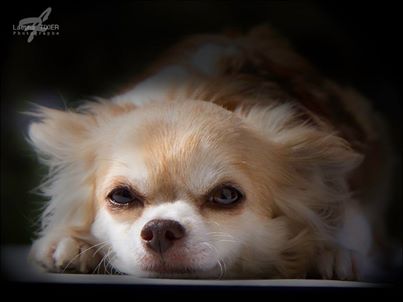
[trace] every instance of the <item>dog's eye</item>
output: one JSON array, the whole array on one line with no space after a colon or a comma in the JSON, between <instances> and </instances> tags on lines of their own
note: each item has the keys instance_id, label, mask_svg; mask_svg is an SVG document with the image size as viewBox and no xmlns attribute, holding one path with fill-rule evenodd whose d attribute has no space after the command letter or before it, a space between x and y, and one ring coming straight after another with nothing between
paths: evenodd
<instances>
[{"instance_id":1,"label":"dog's eye","mask_svg":"<svg viewBox=\"0 0 403 302\"><path fill-rule=\"evenodd\" d=\"M128 188L124 187L120 187L113 190L109 193L108 198L112 203L119 205L127 205L134 202L139 201L139 198Z\"/></svg>"},{"instance_id":2,"label":"dog's eye","mask_svg":"<svg viewBox=\"0 0 403 302\"><path fill-rule=\"evenodd\" d=\"M234 204L243 199L243 194L238 190L232 186L228 185L223 185L216 188L210 193L209 197L209 201L215 204L226 206L229 206Z\"/></svg>"}]
</instances>

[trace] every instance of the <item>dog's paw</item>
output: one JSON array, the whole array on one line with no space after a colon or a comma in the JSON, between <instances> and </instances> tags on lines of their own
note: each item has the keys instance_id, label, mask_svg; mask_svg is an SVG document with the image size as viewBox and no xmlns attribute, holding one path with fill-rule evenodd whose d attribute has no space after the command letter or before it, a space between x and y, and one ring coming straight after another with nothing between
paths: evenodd
<instances>
[{"instance_id":1,"label":"dog's paw","mask_svg":"<svg viewBox=\"0 0 403 302\"><path fill-rule=\"evenodd\" d=\"M319 255L318 260L317 268L320 274L323 279L353 280L357 280L357 275L354 258L353 251L345 249L340 249L336 250L328 250L324 251Z\"/></svg>"},{"instance_id":2,"label":"dog's paw","mask_svg":"<svg viewBox=\"0 0 403 302\"><path fill-rule=\"evenodd\" d=\"M97 246L92 246L85 242L69 237L64 237L59 240L53 240L46 238L42 238L34 242L30 254L30 258L46 270L52 272L71 272L90 273L94 271L102 258L101 253L97 250Z\"/></svg>"}]
</instances>

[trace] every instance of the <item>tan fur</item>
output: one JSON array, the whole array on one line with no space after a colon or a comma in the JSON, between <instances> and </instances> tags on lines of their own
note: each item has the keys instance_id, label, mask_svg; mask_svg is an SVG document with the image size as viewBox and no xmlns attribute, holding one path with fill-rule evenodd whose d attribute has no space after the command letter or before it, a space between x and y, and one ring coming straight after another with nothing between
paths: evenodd
<instances>
[{"instance_id":1,"label":"tan fur","mask_svg":"<svg viewBox=\"0 0 403 302\"><path fill-rule=\"evenodd\" d=\"M39 122L31 124L30 139L50 168L50 180L44 186L45 193L51 200L44 214L40 245L57 245L58 239L65 231L77 240L90 241L92 224L103 209L107 209L114 221L122 226L137 222L148 209L179 200L188 202L192 209L198 212L208 226L218 222L228 229L239 229L238 220L255 217L259 220L256 233L263 238L271 232L271 224L279 229L277 242L259 242L239 248L238 258L223 259L232 265L228 276L236 278L272 277L281 278L301 278L311 274L318 274L324 278L358 278L351 260L338 264L341 255L351 255L337 241L337 232L342 227L345 208L350 204L356 204L351 190L365 190L364 183L369 183L361 171L371 171L382 163L367 160L360 166L364 156L372 157L378 145L382 144L376 131L376 120L370 107L359 95L325 79L306 61L293 51L287 42L266 26L253 29L248 35L232 36L204 36L194 37L180 44L150 69L151 76L173 63L192 75L185 79L166 86L159 82L155 90L162 92L162 98L139 106L129 92L121 96L118 102L87 103L76 112L64 112L43 108L38 109ZM247 197L245 202L230 210L216 210L206 205L206 194L217 185L230 181L240 185ZM121 182L132 185L144 198L144 207L124 210L111 208L106 200L108 193ZM203 51L220 55L214 63L211 71L199 66L192 56L199 55L205 60ZM34 250L35 258L52 269L45 256ZM135 158L145 166L138 170L129 164ZM329 265L321 268L319 258ZM77 195L69 195L69 190L78 190ZM146 178L143 183L134 176ZM61 229L59 236L52 231ZM242 221L248 228L251 222ZM349 177L353 171L356 178ZM271 252L264 258L266 250Z\"/></svg>"}]
</instances>

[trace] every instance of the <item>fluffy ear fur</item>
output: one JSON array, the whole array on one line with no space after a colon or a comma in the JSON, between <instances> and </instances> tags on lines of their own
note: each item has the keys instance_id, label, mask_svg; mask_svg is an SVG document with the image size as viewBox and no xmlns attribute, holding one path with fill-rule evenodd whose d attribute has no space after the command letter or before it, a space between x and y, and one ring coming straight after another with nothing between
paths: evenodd
<instances>
[{"instance_id":1,"label":"fluffy ear fur","mask_svg":"<svg viewBox=\"0 0 403 302\"><path fill-rule=\"evenodd\" d=\"M300 225L308 225L315 236L314 241L330 242L335 239L335 227L341 223L343 217L342 210L345 202L351 201L351 194L348 185L348 173L357 167L362 162L362 156L356 153L345 140L332 131L327 124L313 116L311 120L307 122L306 112L302 112L294 105L287 103L274 105L264 108L256 106L245 112L238 110L246 122L257 130L264 138L273 142L279 147L286 160L286 171L287 177L277 181L274 202L281 215L285 215L291 220Z\"/></svg>"},{"instance_id":2,"label":"fluffy ear fur","mask_svg":"<svg viewBox=\"0 0 403 302\"><path fill-rule=\"evenodd\" d=\"M53 166L59 165L71 161L85 138L88 134L88 130L91 124L93 124L86 115L68 111L62 111L43 107L39 107L37 112L31 115L36 116L40 120L31 124L29 128L29 137L30 141L46 164Z\"/></svg>"},{"instance_id":3,"label":"fluffy ear fur","mask_svg":"<svg viewBox=\"0 0 403 302\"><path fill-rule=\"evenodd\" d=\"M41 193L49 199L41 218L41 226L39 232L40 237L45 236L48 229L56 230L63 225L72 225L81 227L86 224L89 217L78 217L79 209L86 205L86 200L90 195L90 188L82 185L89 176L85 171L88 167L83 167L85 164L85 152L80 152L85 148L85 144L90 134L90 127L95 124L88 115L75 112L56 110L42 107L38 107L38 111L32 114L39 119L30 125L28 134L30 142L34 147L38 154L41 162L48 167L49 171L48 175L45 180L39 188ZM86 151L88 157L90 150Z\"/></svg>"},{"instance_id":4,"label":"fluffy ear fur","mask_svg":"<svg viewBox=\"0 0 403 302\"><path fill-rule=\"evenodd\" d=\"M299 108L291 103L284 103L282 104L273 104L267 107L256 106L252 108L245 113L242 113L242 108L237 110L239 114L243 115L244 119L258 129L258 131L271 141L283 147L286 151L293 165L305 169L320 168L325 175L343 177L349 172L356 168L362 162L362 156L354 151L351 147L349 143L340 136L326 123L322 121L305 110Z\"/></svg>"},{"instance_id":5,"label":"fluffy ear fur","mask_svg":"<svg viewBox=\"0 0 403 302\"><path fill-rule=\"evenodd\" d=\"M39 119L30 125L28 134L30 142L37 152L42 163L48 167L50 173L40 187L41 193L49 199L41 218L41 228L38 236L45 236L48 229L52 229L52 233L57 233L57 229L62 226L65 232L66 226L78 236L81 230L86 229L92 222L93 204L92 200L94 167L93 162L95 158L94 153L95 148L92 133L109 118L133 110L134 105L119 105L103 102L85 104L76 111L63 111L40 107L33 115Z\"/></svg>"}]
</instances>

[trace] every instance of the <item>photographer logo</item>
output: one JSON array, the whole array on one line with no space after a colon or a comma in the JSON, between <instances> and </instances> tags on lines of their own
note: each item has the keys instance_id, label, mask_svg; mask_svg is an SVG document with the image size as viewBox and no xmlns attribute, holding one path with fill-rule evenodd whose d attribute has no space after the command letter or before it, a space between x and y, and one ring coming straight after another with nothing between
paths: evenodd
<instances>
[{"instance_id":1,"label":"photographer logo","mask_svg":"<svg viewBox=\"0 0 403 302\"><path fill-rule=\"evenodd\" d=\"M24 36L28 36L27 42L29 43L32 42L35 36L50 36L59 35L59 31L60 27L58 24L46 24L43 22L47 21L53 8L49 7L41 13L39 17L31 17L25 18L20 20L18 25L13 25L13 35Z\"/></svg>"}]
</instances>

